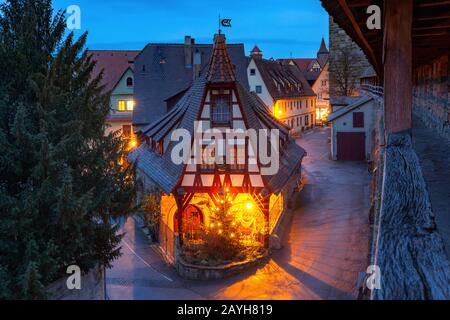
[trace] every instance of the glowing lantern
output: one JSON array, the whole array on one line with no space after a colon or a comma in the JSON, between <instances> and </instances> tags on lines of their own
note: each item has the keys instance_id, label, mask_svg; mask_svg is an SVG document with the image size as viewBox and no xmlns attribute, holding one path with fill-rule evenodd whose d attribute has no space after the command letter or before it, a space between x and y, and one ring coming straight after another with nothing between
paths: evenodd
<instances>
[{"instance_id":1,"label":"glowing lantern","mask_svg":"<svg viewBox=\"0 0 450 320\"><path fill-rule=\"evenodd\" d=\"M251 210L253 207L252 203L248 202L247 204L246 202L246 209Z\"/></svg>"},{"instance_id":2,"label":"glowing lantern","mask_svg":"<svg viewBox=\"0 0 450 320\"><path fill-rule=\"evenodd\" d=\"M136 147L137 145L137 141L135 139L131 139L133 140L130 140L129 145L130 148L132 149Z\"/></svg>"}]
</instances>

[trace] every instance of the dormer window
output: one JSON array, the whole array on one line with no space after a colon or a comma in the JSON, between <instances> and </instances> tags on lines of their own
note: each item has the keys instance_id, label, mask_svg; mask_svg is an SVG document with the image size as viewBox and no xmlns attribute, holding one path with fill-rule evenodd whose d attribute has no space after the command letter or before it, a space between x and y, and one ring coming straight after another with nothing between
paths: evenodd
<instances>
[{"instance_id":1,"label":"dormer window","mask_svg":"<svg viewBox=\"0 0 450 320\"><path fill-rule=\"evenodd\" d=\"M132 77L128 77L126 80L126 83L127 87L132 87L133 85L133 79Z\"/></svg>"},{"instance_id":2,"label":"dormer window","mask_svg":"<svg viewBox=\"0 0 450 320\"><path fill-rule=\"evenodd\" d=\"M214 126L231 126L231 96L228 94L219 94L217 95L211 95L211 121Z\"/></svg>"}]
</instances>

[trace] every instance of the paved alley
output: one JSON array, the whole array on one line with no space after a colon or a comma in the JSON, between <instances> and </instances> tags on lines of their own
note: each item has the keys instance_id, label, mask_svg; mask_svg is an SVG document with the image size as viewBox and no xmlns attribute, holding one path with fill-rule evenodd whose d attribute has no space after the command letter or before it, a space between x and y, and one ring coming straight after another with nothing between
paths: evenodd
<instances>
[{"instance_id":1,"label":"paved alley","mask_svg":"<svg viewBox=\"0 0 450 320\"><path fill-rule=\"evenodd\" d=\"M260 267L252 269L232 278L214 281L189 281L179 278L174 270L163 262L159 256L147 243L142 233L135 228L133 219L128 219L123 229L126 233L122 247L123 255L114 262L113 268L107 271L107 294L109 299L354 299L357 295L357 274L367 268L368 241L369 226L368 221L368 213L370 205L370 179L365 163L336 162L329 159L329 128L316 128L296 141L309 153L303 163L304 187L300 194L296 197L292 217L283 240L283 248L273 253L270 260Z\"/></svg>"}]
</instances>

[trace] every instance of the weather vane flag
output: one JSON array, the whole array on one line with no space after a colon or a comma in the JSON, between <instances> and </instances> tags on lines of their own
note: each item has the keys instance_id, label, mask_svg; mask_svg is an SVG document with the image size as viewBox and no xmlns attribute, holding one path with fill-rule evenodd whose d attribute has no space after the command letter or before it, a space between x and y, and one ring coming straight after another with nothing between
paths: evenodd
<instances>
[{"instance_id":1,"label":"weather vane flag","mask_svg":"<svg viewBox=\"0 0 450 320\"><path fill-rule=\"evenodd\" d=\"M221 32L221 28L224 27L232 27L231 22L233 20L229 19L226 19L228 18L222 19L219 15L219 35Z\"/></svg>"},{"instance_id":2,"label":"weather vane flag","mask_svg":"<svg viewBox=\"0 0 450 320\"><path fill-rule=\"evenodd\" d=\"M220 22L222 27L229 27L233 26L231 24L231 19L221 19L221 21Z\"/></svg>"}]
</instances>

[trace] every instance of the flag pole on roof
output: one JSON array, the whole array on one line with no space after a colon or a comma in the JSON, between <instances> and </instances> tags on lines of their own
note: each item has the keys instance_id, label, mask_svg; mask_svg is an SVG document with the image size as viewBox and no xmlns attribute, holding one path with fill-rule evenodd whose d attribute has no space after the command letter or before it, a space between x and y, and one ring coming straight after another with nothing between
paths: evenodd
<instances>
[{"instance_id":1,"label":"flag pole on roof","mask_svg":"<svg viewBox=\"0 0 450 320\"><path fill-rule=\"evenodd\" d=\"M232 20L227 18L223 19L222 20L220 14L219 17L219 29L218 33L221 34L221 28L224 27L232 27L231 22Z\"/></svg>"}]
</instances>

